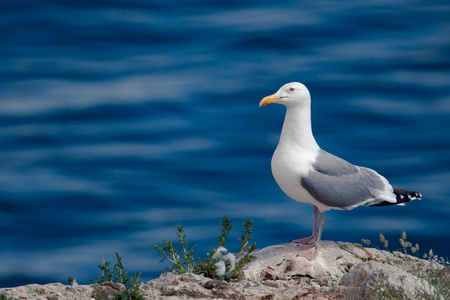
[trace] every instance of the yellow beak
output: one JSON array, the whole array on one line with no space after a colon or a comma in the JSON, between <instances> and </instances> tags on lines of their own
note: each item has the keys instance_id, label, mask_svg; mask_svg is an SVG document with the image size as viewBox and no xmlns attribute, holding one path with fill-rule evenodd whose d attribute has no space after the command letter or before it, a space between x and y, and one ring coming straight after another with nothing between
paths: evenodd
<instances>
[{"instance_id":1,"label":"yellow beak","mask_svg":"<svg viewBox=\"0 0 450 300\"><path fill-rule=\"evenodd\" d=\"M260 101L259 106L259 107L264 106L269 104L278 102L280 99L280 97L276 96L274 95L276 94L273 94L266 97L265 97Z\"/></svg>"}]
</instances>

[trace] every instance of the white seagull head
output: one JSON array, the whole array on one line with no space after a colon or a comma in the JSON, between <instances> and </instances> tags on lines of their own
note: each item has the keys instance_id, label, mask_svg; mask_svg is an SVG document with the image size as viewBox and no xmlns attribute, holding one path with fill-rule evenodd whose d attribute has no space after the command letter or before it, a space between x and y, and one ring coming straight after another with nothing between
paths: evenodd
<instances>
[{"instance_id":1,"label":"white seagull head","mask_svg":"<svg viewBox=\"0 0 450 300\"><path fill-rule=\"evenodd\" d=\"M302 106L309 105L311 101L310 94L307 88L302 84L298 82L292 82L284 85L274 94L270 95L266 97L261 100L259 106L264 106L273 103L277 103L285 105L287 108L297 106Z\"/></svg>"}]
</instances>

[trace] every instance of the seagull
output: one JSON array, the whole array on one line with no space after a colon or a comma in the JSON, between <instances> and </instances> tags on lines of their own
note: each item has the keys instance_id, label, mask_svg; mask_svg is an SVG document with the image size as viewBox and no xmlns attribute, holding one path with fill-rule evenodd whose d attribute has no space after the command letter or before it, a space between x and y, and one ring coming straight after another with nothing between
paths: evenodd
<instances>
[{"instance_id":1,"label":"seagull","mask_svg":"<svg viewBox=\"0 0 450 300\"><path fill-rule=\"evenodd\" d=\"M324 212L331 209L350 210L360 206L371 206L400 205L413 200L421 200L422 194L402 189L394 189L389 183L387 179L371 169L354 165L321 149L313 136L311 124L311 99L309 91L302 83L292 82L282 86L276 93L263 98L259 103L260 107L273 103L277 103L286 106L286 113L278 145L271 160L271 166L273 177L283 192L291 198L299 202L312 204L314 208L314 220L312 236L290 242L298 244L300 255L314 261L318 254L324 221ZM318 221L319 211L321 216Z\"/></svg>"}]
</instances>

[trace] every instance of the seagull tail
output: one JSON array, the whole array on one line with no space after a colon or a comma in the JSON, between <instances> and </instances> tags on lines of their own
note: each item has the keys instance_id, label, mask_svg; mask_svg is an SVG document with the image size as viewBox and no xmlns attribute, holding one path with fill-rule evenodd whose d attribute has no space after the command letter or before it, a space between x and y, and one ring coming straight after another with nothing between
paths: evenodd
<instances>
[{"instance_id":1,"label":"seagull tail","mask_svg":"<svg viewBox=\"0 0 450 300\"><path fill-rule=\"evenodd\" d=\"M384 201L370 206L378 206L397 205L404 205L404 203L415 200L421 200L422 196L420 193L403 189L400 189L394 188L394 193L396 197L397 202L393 203L393 202Z\"/></svg>"}]
</instances>

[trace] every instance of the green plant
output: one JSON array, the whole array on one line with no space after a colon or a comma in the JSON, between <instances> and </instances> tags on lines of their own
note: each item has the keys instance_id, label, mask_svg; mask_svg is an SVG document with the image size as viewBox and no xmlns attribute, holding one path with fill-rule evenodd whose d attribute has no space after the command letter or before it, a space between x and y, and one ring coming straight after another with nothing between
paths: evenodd
<instances>
[{"instance_id":1,"label":"green plant","mask_svg":"<svg viewBox=\"0 0 450 300\"><path fill-rule=\"evenodd\" d=\"M227 237L231 231L233 227L233 225L229 219L228 219L225 214L223 221L220 225L221 227L221 235L219 239L218 245L219 247L224 246Z\"/></svg>"},{"instance_id":2,"label":"green plant","mask_svg":"<svg viewBox=\"0 0 450 300\"><path fill-rule=\"evenodd\" d=\"M129 277L128 273L123 264L120 256L118 252L116 252L116 256L117 262L113 267L111 271L111 262L106 262L102 257L101 264L97 266L99 267L101 271L100 278L96 277L96 280L89 280L96 285L94 288L95 289L94 298L97 299L113 299L117 300L126 299L144 299L142 295L139 292L139 280L141 273L138 271L134 277ZM116 282L120 283L124 285L126 289L122 292L106 293L102 292L98 289L98 285L104 282Z\"/></svg>"},{"instance_id":3,"label":"green plant","mask_svg":"<svg viewBox=\"0 0 450 300\"><path fill-rule=\"evenodd\" d=\"M18 298L13 298L8 296L3 293L1 294L0 295L0 300L15 300Z\"/></svg>"},{"instance_id":4,"label":"green plant","mask_svg":"<svg viewBox=\"0 0 450 300\"><path fill-rule=\"evenodd\" d=\"M249 245L251 238L250 236L252 232L253 222L253 220L249 220L245 222L244 221L244 226L240 239L240 247L241 247L240 251L237 255L237 262L235 270L234 275L238 275L245 264L249 263L252 259L251 253L256 249L256 243Z\"/></svg>"},{"instance_id":5,"label":"green plant","mask_svg":"<svg viewBox=\"0 0 450 300\"><path fill-rule=\"evenodd\" d=\"M167 260L174 264L168 270L181 274L181 273L190 272L197 274L202 274L207 277L212 278L220 278L229 279L238 277L244 265L251 261L252 257L251 254L256 248L256 243L250 244L253 222L252 220L245 221L243 229L239 238L240 242L240 250L236 255L230 254L224 246L228 236L233 228L231 221L225 215L221 224L221 234L218 241L218 247L209 252L206 258L199 258L196 260L194 256L194 246L190 247L184 234L182 225L177 225L177 232L178 242L174 242L164 239L165 246L155 246L162 254L162 261Z\"/></svg>"},{"instance_id":6,"label":"green plant","mask_svg":"<svg viewBox=\"0 0 450 300\"><path fill-rule=\"evenodd\" d=\"M192 271L196 274L202 274L207 277L212 278L216 278L216 265L218 261L217 250L226 249L222 247L225 245L226 239L233 227L233 225L229 219L225 215L221 224L220 223L221 230L221 234L218 241L218 248L213 250L208 253L206 258L199 258L197 263Z\"/></svg>"},{"instance_id":7,"label":"green plant","mask_svg":"<svg viewBox=\"0 0 450 300\"><path fill-rule=\"evenodd\" d=\"M153 246L157 249L162 253L163 257L162 261L167 260L173 263L173 266L168 270L173 271L181 274L182 273L193 271L194 265L194 252L193 248L196 246L192 246L189 250L189 244L183 231L184 230L182 225L177 225L177 231L178 243L171 242L164 238L165 245L163 247ZM181 251L183 260L181 260L178 252L181 247Z\"/></svg>"}]
</instances>

